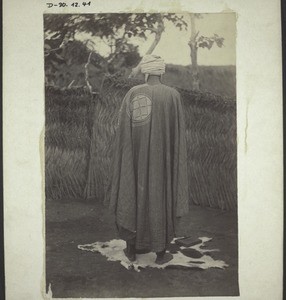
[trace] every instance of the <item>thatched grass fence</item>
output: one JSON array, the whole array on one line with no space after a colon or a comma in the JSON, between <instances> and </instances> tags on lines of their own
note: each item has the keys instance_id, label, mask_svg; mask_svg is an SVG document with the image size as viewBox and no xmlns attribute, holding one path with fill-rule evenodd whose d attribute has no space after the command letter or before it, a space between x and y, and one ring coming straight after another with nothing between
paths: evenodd
<instances>
[{"instance_id":1,"label":"thatched grass fence","mask_svg":"<svg viewBox=\"0 0 286 300\"><path fill-rule=\"evenodd\" d=\"M131 83L126 80L111 77L104 80L101 96L92 96L83 89L61 91L54 88L46 88L46 134L45 138L46 156L46 198L58 201L66 201L72 199L77 199L81 201L103 201L105 192L108 182L112 143L114 137L120 104L125 94L131 86L138 82ZM191 204L214 207L231 210L235 209L237 204L236 155L236 102L212 94L188 91L178 89L181 95L185 113L187 133L189 184L190 198Z\"/></svg>"}]
</instances>

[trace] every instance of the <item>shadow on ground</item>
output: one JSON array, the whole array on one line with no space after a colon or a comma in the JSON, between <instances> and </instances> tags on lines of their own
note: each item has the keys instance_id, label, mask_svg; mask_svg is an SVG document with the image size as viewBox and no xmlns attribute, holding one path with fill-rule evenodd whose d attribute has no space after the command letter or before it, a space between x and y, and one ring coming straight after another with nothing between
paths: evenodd
<instances>
[{"instance_id":1,"label":"shadow on ground","mask_svg":"<svg viewBox=\"0 0 286 300\"><path fill-rule=\"evenodd\" d=\"M47 288L50 283L54 298L74 298L151 297L175 297L198 296L238 296L238 256L237 217L236 212L225 212L218 210L193 206L191 212L181 220L179 233L183 236L191 236L195 238L203 236L214 238L208 244L208 248L218 248L221 252L214 252L210 255L225 262L230 266L224 270L218 269L167 269L163 270L147 268L138 273L134 271L128 271L118 262L107 261L101 254L78 250L77 245L92 243L96 241L106 241L117 238L113 217L101 204L87 204L78 202L60 203L46 201L46 278Z\"/></svg>"}]
</instances>

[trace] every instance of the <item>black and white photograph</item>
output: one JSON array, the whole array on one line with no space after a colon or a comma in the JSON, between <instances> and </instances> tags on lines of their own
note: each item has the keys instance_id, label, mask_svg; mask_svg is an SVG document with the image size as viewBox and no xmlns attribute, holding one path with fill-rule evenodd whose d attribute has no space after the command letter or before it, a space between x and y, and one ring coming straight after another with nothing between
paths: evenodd
<instances>
[{"instance_id":1,"label":"black and white photograph","mask_svg":"<svg viewBox=\"0 0 286 300\"><path fill-rule=\"evenodd\" d=\"M281 25L280 0L221 0L217 1L183 0L104 0L79 1L69 0L3 0L3 163L4 269L5 281L0 288L7 300L74 299L202 299L281 300L283 296L283 112Z\"/></svg>"},{"instance_id":2,"label":"black and white photograph","mask_svg":"<svg viewBox=\"0 0 286 300\"><path fill-rule=\"evenodd\" d=\"M53 298L122 298L216 296L239 296L238 267L237 169L236 96L236 16L235 12L223 13L141 13L52 14L44 14L45 130L45 273L46 293Z\"/></svg>"}]
</instances>

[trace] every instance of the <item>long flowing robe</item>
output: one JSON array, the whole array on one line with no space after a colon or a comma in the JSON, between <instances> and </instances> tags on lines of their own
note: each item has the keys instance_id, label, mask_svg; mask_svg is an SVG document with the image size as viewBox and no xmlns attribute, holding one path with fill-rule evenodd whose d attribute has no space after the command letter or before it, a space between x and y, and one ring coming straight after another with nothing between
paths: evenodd
<instances>
[{"instance_id":1,"label":"long flowing robe","mask_svg":"<svg viewBox=\"0 0 286 300\"><path fill-rule=\"evenodd\" d=\"M130 234L130 238L134 235L137 249L147 249L157 252L163 250L176 234L176 218L189 212L189 202L187 172L187 158L184 117L179 93L174 89L162 84L153 85L143 84L132 88L125 96L119 114L119 120L114 147L114 154L111 169L111 178L109 191L106 199L110 208L114 212L118 228Z\"/></svg>"}]
</instances>

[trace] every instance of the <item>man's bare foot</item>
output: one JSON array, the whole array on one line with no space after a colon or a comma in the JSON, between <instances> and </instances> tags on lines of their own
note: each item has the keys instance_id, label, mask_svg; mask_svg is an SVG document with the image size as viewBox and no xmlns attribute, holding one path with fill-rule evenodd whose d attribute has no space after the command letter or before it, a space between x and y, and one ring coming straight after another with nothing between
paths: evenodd
<instances>
[{"instance_id":1,"label":"man's bare foot","mask_svg":"<svg viewBox=\"0 0 286 300\"><path fill-rule=\"evenodd\" d=\"M167 263L173 259L173 255L169 253L165 253L162 257L158 257L158 255L155 261L156 264L162 265L166 263Z\"/></svg>"},{"instance_id":2,"label":"man's bare foot","mask_svg":"<svg viewBox=\"0 0 286 300\"><path fill-rule=\"evenodd\" d=\"M129 261L134 262L136 260L136 256L135 253L131 253L127 251L127 249L126 247L123 251L125 255L129 260Z\"/></svg>"}]
</instances>

